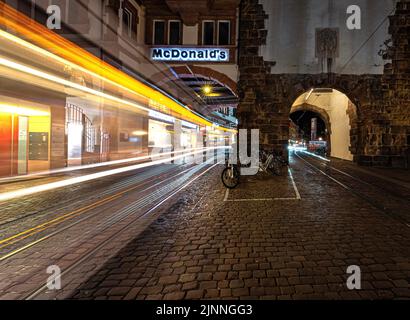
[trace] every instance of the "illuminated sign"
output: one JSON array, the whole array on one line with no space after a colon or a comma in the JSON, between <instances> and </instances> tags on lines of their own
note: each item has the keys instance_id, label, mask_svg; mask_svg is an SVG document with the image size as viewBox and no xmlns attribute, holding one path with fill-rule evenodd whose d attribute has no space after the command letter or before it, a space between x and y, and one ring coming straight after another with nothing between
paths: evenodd
<instances>
[{"instance_id":1,"label":"illuminated sign","mask_svg":"<svg viewBox=\"0 0 410 320\"><path fill-rule=\"evenodd\" d=\"M213 48L151 48L151 59L155 61L191 61L214 62L225 62L229 61L229 49Z\"/></svg>"}]
</instances>

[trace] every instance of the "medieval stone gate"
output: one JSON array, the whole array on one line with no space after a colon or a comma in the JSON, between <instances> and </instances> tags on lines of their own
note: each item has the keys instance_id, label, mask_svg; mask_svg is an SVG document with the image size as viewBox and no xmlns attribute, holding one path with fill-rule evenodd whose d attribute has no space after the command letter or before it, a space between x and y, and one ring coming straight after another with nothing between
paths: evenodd
<instances>
[{"instance_id":1,"label":"medieval stone gate","mask_svg":"<svg viewBox=\"0 0 410 320\"><path fill-rule=\"evenodd\" d=\"M289 114L291 106L297 97L313 88L326 87L336 89L347 95L357 108L348 108L350 120L351 152L354 156L354 161L364 165L377 165L403 167L409 167L410 129L410 5L410 1L399 1L394 15L390 17L389 32L392 38L392 47L388 48L384 58L393 62L385 64L384 75L351 75L330 73L314 74L271 74L274 63L266 61L260 54L260 47L266 43L268 31L265 27L265 21L268 17L258 0L242 0L240 8L241 22L239 36L239 67L240 75L238 86L240 101L238 109L239 128L260 129L261 147L267 149L283 149L287 147L289 134Z\"/></svg>"}]
</instances>

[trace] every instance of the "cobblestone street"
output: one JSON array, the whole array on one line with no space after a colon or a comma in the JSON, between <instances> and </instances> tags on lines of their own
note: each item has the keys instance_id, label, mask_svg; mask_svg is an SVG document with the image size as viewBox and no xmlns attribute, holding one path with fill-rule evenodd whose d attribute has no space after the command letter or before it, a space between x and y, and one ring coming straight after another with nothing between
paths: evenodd
<instances>
[{"instance_id":1,"label":"cobblestone street","mask_svg":"<svg viewBox=\"0 0 410 320\"><path fill-rule=\"evenodd\" d=\"M228 194L220 182L220 169L214 169L196 181L171 207L162 210L161 215L141 234L127 243L103 265L96 269L91 260L81 265L64 278L63 282L74 284L73 290L65 292L66 297L76 299L299 299L373 299L410 298L410 233L403 214L392 215L377 208L367 199L351 192L306 164L313 159L292 156L291 171L295 182L294 186L290 175L265 179L254 177L245 179L239 187ZM347 268L352 265L360 266L362 273L362 290L351 291L346 288ZM389 195L380 188L378 196L393 204L400 199L400 194ZM404 176L397 184L397 190L404 193L409 191L405 186L406 181ZM354 166L336 162L331 164L340 168L355 170ZM372 183L384 183L380 178L367 174ZM410 212L408 198L401 198L407 205L402 211ZM51 298L56 295L50 291L38 297ZM85 275L89 278L84 284L77 280Z\"/></svg>"}]
</instances>

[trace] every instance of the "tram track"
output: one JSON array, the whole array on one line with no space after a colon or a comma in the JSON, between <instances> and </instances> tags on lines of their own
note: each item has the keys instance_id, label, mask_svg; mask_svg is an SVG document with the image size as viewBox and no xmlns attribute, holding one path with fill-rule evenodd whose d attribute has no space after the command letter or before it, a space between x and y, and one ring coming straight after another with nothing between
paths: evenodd
<instances>
[{"instance_id":1,"label":"tram track","mask_svg":"<svg viewBox=\"0 0 410 320\"><path fill-rule=\"evenodd\" d=\"M357 178L343 171L324 163L315 158L314 161L325 167L321 168L305 158L295 151L295 156L302 161L309 167L320 173L347 191L353 194L366 202L376 209L380 213L399 222L409 228L410 228L410 223L407 210L403 210L402 206L409 206L409 199L404 198L392 193L390 197L394 197L393 205L386 205L386 203L381 200L384 196L387 200L386 193L391 193L382 187L372 184L359 178ZM357 187L353 186L351 182L343 180L343 178L352 180L356 183L359 183L369 189L366 192ZM370 191L370 188L375 188L379 190L378 192ZM332 175L329 173L329 169L336 173ZM383 192L383 197L379 197L381 192ZM313 160L310 156L309 160Z\"/></svg>"},{"instance_id":2,"label":"tram track","mask_svg":"<svg viewBox=\"0 0 410 320\"><path fill-rule=\"evenodd\" d=\"M150 183L150 181L144 178L144 181L136 184L128 188L122 189L119 191L100 200L68 213L47 221L34 227L30 228L6 238L0 240L0 250L22 241L41 232L46 231L61 224L66 221L80 216L100 207L116 200L122 196L139 188L141 188ZM56 235L69 228L79 223L77 221L37 240L23 247L26 249L32 246L51 237L51 235ZM161 183L164 183L192 169L190 168L162 180L163 177L170 174L169 172L155 177L161 180L161 182L153 186L149 186L146 190L148 190L156 186ZM17 249L0 257L0 262L22 251L21 249ZM81 219L80 222L91 218L98 214L98 213L86 217L85 219Z\"/></svg>"},{"instance_id":3,"label":"tram track","mask_svg":"<svg viewBox=\"0 0 410 320\"><path fill-rule=\"evenodd\" d=\"M147 182L122 191L103 200L95 206L81 208L85 212L72 213L72 217L76 220L55 230L56 225L42 226L35 226L33 232L39 233L46 231L52 231L43 236L28 243L19 243L35 235L28 231L24 232L20 235L14 235L8 239L0 240L6 245L7 241L12 241L14 245L19 244L21 245L1 256L0 261L1 265L5 266L4 263L10 266L8 261L12 262L11 258L39 245L57 236L66 234L65 232L78 226L81 227L82 222L93 226L91 230L85 233L80 239L76 239L74 243L69 244L67 247L73 247L69 250L75 251L73 248L80 248L91 237L89 233L100 235L109 232L110 228L117 228L121 227L124 221L128 221L125 227L138 223L138 220L148 215L165 202L170 199L197 179L216 166L214 165L206 169L214 160L212 159L202 164L192 166L184 170L152 184L152 179L148 179ZM97 227L94 226L93 221L99 221L99 215L102 214L101 208L107 205L117 206L122 197L135 191L147 194L140 199L122 207L113 213L105 217ZM89 253L95 253L118 234L127 229L123 228L113 233L113 235L96 246ZM44 266L25 275L25 279L19 279L18 282L24 283L30 279L32 274L43 273ZM65 252L59 252L60 256L57 258L57 261L71 252L66 250ZM5 289L12 287L16 282L13 281ZM44 246L36 250L40 253ZM138 191L134 189L143 188L145 190ZM144 187L150 181L151 185ZM81 255L79 260L83 261ZM89 257L88 252L85 257Z\"/></svg>"},{"instance_id":4,"label":"tram track","mask_svg":"<svg viewBox=\"0 0 410 320\"><path fill-rule=\"evenodd\" d=\"M221 163L217 163L208 168L189 179L185 179L185 182L181 185L175 189L163 196L161 200L146 210L141 214L133 218L123 227L117 232L108 237L96 246L80 257L72 262L60 275L62 277L73 271L77 267L92 257L96 253L109 243L116 237L118 233L122 233L125 232L141 219L147 216L153 212L190 185L195 181L207 173ZM47 288L46 284L42 284L31 291L21 299L25 300L33 300L46 290ZM105 225L105 228L109 228L110 224L114 224L129 217L131 208L129 207L123 209L122 216L118 216L114 219L110 223Z\"/></svg>"},{"instance_id":5,"label":"tram track","mask_svg":"<svg viewBox=\"0 0 410 320\"><path fill-rule=\"evenodd\" d=\"M165 174L169 173L166 168L161 167L150 172L138 174L133 174L122 181L111 186L105 190L101 193L97 195L89 197L88 200L95 201L109 195L115 194L118 190L124 189L136 183L139 183L154 176L162 175L165 171ZM54 211L62 211L66 210L71 207L84 201L84 194L79 194L78 196L70 198L64 201L53 204L44 208L23 215L8 221L0 223L0 232L12 224L23 221L28 218L41 214L51 213Z\"/></svg>"},{"instance_id":6,"label":"tram track","mask_svg":"<svg viewBox=\"0 0 410 320\"><path fill-rule=\"evenodd\" d=\"M349 178L355 180L355 181L367 186L374 188L376 188L382 191L390 194L390 195L399 199L410 203L410 198L408 198L402 194L396 191L392 191L392 190L385 187L383 187L379 184L373 183L354 176L346 172L336 168L332 166L327 162L308 153L304 153L304 155L307 155L311 160L315 161L324 167L326 170L329 169ZM376 178L380 180L382 178ZM390 181L387 182L391 183Z\"/></svg>"}]
</instances>

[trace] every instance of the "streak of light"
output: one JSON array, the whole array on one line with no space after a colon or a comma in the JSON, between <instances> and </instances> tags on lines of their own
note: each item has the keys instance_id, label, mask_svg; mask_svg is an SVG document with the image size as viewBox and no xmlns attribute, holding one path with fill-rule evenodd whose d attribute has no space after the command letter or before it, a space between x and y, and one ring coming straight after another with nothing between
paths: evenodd
<instances>
[{"instance_id":1,"label":"streak of light","mask_svg":"<svg viewBox=\"0 0 410 320\"><path fill-rule=\"evenodd\" d=\"M45 184L41 185L17 190L0 194L0 202L34 194L46 191L53 190L69 186L102 178L118 174L152 166L162 164L184 158L196 154L203 153L203 150L201 150L178 156L135 165L105 171L82 176ZM214 149L224 149L227 147L215 147Z\"/></svg>"},{"instance_id":2,"label":"streak of light","mask_svg":"<svg viewBox=\"0 0 410 320\"><path fill-rule=\"evenodd\" d=\"M44 49L52 51L55 55L48 54L49 59L57 55L62 59L67 60L74 64L76 68L81 67L95 74L100 75L104 80L129 89L133 92L155 101L186 118L198 124L209 125L210 123L207 119L193 112L171 98L119 70L66 39L53 32L42 25L22 14L8 5L0 2L0 7L2 14L0 17L0 25L13 30L32 42ZM224 131L235 133L237 131L228 128L220 127ZM34 50L38 53L43 53L40 48ZM22 39L19 43L27 45Z\"/></svg>"},{"instance_id":3,"label":"streak of light","mask_svg":"<svg viewBox=\"0 0 410 320\"><path fill-rule=\"evenodd\" d=\"M7 181L19 179L24 179L38 176L55 174L60 173L64 173L76 171L80 170L89 169L107 166L117 165L132 162L142 161L160 157L168 156L173 154L177 154L187 152L200 150L205 151L216 148L210 147L204 148L195 148L180 150L176 150L172 152L156 153L152 153L151 155L117 160L110 161L99 163L83 165L57 169L42 171L25 175L17 176L19 177L5 178L1 178L0 181ZM223 148L231 148L229 147L220 147Z\"/></svg>"},{"instance_id":4,"label":"streak of light","mask_svg":"<svg viewBox=\"0 0 410 320\"><path fill-rule=\"evenodd\" d=\"M332 161L326 158L313 153L309 152L306 150L302 150L302 152L314 157L325 161L327 162L331 162Z\"/></svg>"},{"instance_id":5,"label":"streak of light","mask_svg":"<svg viewBox=\"0 0 410 320\"><path fill-rule=\"evenodd\" d=\"M49 112L41 111L33 109L28 107L24 107L17 105L8 104L2 103L0 101L0 112L15 114L27 116L50 116Z\"/></svg>"},{"instance_id":6,"label":"streak of light","mask_svg":"<svg viewBox=\"0 0 410 320\"><path fill-rule=\"evenodd\" d=\"M29 67L7 59L3 57L0 57L0 65L28 74L47 80L66 86L106 99L116 102L124 104L148 112L151 110L133 102L116 97L87 87L64 79L42 71Z\"/></svg>"}]
</instances>

